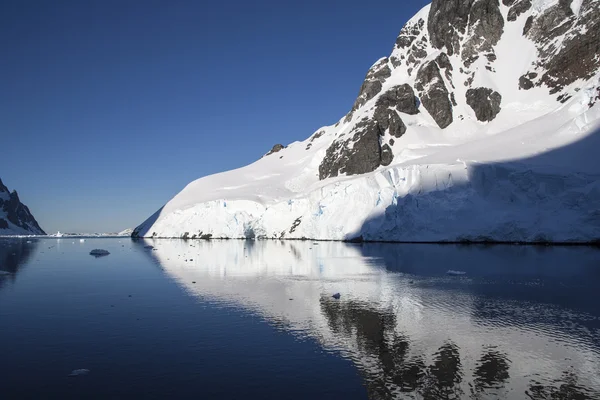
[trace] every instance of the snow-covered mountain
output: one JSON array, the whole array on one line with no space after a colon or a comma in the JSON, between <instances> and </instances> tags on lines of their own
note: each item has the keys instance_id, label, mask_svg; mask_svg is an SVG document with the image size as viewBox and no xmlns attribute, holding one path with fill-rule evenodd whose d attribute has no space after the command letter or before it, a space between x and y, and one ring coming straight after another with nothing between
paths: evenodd
<instances>
[{"instance_id":1,"label":"snow-covered mountain","mask_svg":"<svg viewBox=\"0 0 600 400\"><path fill-rule=\"evenodd\" d=\"M401 30L390 56L378 60L368 72L352 109L334 125L321 128L303 142L275 146L266 156L246 167L195 180L135 230L133 236L209 238L302 238L343 240L460 241L584 242L600 240L600 129L600 0L435 0L407 22Z\"/></svg>"},{"instance_id":2,"label":"snow-covered mountain","mask_svg":"<svg viewBox=\"0 0 600 400\"><path fill-rule=\"evenodd\" d=\"M0 178L0 235L45 235L45 233L39 225L29 210L27 206L22 204L15 189L11 193Z\"/></svg>"},{"instance_id":3,"label":"snow-covered mountain","mask_svg":"<svg viewBox=\"0 0 600 400\"><path fill-rule=\"evenodd\" d=\"M128 228L124 230L117 233L116 235L119 236L131 236L133 229L132 228Z\"/></svg>"}]
</instances>

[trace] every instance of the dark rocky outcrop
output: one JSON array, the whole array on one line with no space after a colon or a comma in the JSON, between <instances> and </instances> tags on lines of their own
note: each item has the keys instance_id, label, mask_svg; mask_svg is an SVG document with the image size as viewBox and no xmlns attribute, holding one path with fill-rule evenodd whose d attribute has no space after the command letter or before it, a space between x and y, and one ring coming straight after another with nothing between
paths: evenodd
<instances>
[{"instance_id":1,"label":"dark rocky outcrop","mask_svg":"<svg viewBox=\"0 0 600 400\"><path fill-rule=\"evenodd\" d=\"M381 156L382 150L380 140L381 130L376 121L366 118L364 118L356 124L352 132L353 136L348 140L339 139L333 142L331 146L327 149L326 154L319 167L319 178L322 180L331 177L335 177L341 174L352 175L362 174L374 171L381 165Z\"/></svg>"},{"instance_id":2,"label":"dark rocky outcrop","mask_svg":"<svg viewBox=\"0 0 600 400\"><path fill-rule=\"evenodd\" d=\"M590 99L590 101L588 105L590 108L595 105L599 100L600 102L600 87L597 87L596 90L596 95L594 98Z\"/></svg>"},{"instance_id":3,"label":"dark rocky outcrop","mask_svg":"<svg viewBox=\"0 0 600 400\"><path fill-rule=\"evenodd\" d=\"M401 30L399 34L395 43L396 48L401 49L407 49L411 47L414 42L419 36L422 32L424 27L425 22L423 19L419 19L416 23L407 23Z\"/></svg>"},{"instance_id":4,"label":"dark rocky outcrop","mask_svg":"<svg viewBox=\"0 0 600 400\"><path fill-rule=\"evenodd\" d=\"M511 21L516 21L520 15L524 13L530 9L532 5L531 0L518 0L509 10L507 17L507 20L513 22Z\"/></svg>"},{"instance_id":5,"label":"dark rocky outcrop","mask_svg":"<svg viewBox=\"0 0 600 400\"><path fill-rule=\"evenodd\" d=\"M388 64L388 58L384 58L371 67L366 76L350 113L346 117L346 122L350 121L354 112L355 111L377 95L382 89L382 85L385 80L391 76L391 70Z\"/></svg>"},{"instance_id":6,"label":"dark rocky outcrop","mask_svg":"<svg viewBox=\"0 0 600 400\"><path fill-rule=\"evenodd\" d=\"M452 80L452 75L453 67L447 54L442 52L436 57L435 61L440 69L444 69L445 71L445 75L448 80Z\"/></svg>"},{"instance_id":7,"label":"dark rocky outcrop","mask_svg":"<svg viewBox=\"0 0 600 400\"><path fill-rule=\"evenodd\" d=\"M289 231L290 233L294 233L296 229L301 223L301 221L302 217L298 217L293 223Z\"/></svg>"},{"instance_id":8,"label":"dark rocky outcrop","mask_svg":"<svg viewBox=\"0 0 600 400\"><path fill-rule=\"evenodd\" d=\"M535 68L543 68L544 72L537 84L547 86L552 94L562 91L565 86L569 85L579 79L590 79L597 70L597 59L600 54L600 0L583 0L578 16L574 15L571 6L571 0L560 0L557 4L547 9L541 14L531 18L526 34L536 45L540 57ZM561 40L556 40L562 36Z\"/></svg>"},{"instance_id":9,"label":"dark rocky outcrop","mask_svg":"<svg viewBox=\"0 0 600 400\"><path fill-rule=\"evenodd\" d=\"M528 90L534 87L534 84L532 80L536 78L539 74L533 72L524 75L519 78L519 88L523 90Z\"/></svg>"},{"instance_id":10,"label":"dark rocky outcrop","mask_svg":"<svg viewBox=\"0 0 600 400\"><path fill-rule=\"evenodd\" d=\"M466 99L467 103L475 112L476 116L479 121L488 122L493 120L501 110L500 103L501 105L502 96L497 92L485 87L479 87L481 88L469 89L466 93Z\"/></svg>"},{"instance_id":11,"label":"dark rocky outcrop","mask_svg":"<svg viewBox=\"0 0 600 400\"><path fill-rule=\"evenodd\" d=\"M268 156L270 155L278 152L286 148L287 147L281 144L277 144L273 146L273 148L264 156Z\"/></svg>"},{"instance_id":12,"label":"dark rocky outcrop","mask_svg":"<svg viewBox=\"0 0 600 400\"><path fill-rule=\"evenodd\" d=\"M393 87L381 96L377 101L372 119L364 118L356 124L351 132L352 136L350 139L338 139L332 143L319 167L319 176L321 180L341 174L353 175L371 172L381 166L390 165L393 160L393 153L391 147L387 144L381 145L381 137L388 133L395 138L399 138L405 133L407 128L398 113L414 114L418 113L418 101L411 86L407 84Z\"/></svg>"},{"instance_id":13,"label":"dark rocky outcrop","mask_svg":"<svg viewBox=\"0 0 600 400\"><path fill-rule=\"evenodd\" d=\"M499 42L504 30L504 20L498 0L478 0L473 3L469 16L468 39L464 44L462 52L462 58L465 66L469 66L482 55L486 56L490 62L495 60L494 46Z\"/></svg>"},{"instance_id":14,"label":"dark rocky outcrop","mask_svg":"<svg viewBox=\"0 0 600 400\"><path fill-rule=\"evenodd\" d=\"M414 67L418 65L428 54L426 50L427 44L425 40L421 40L414 43L407 53L407 65L409 66L408 71L409 75L412 75L412 71L414 70ZM425 37L421 38L425 39Z\"/></svg>"},{"instance_id":15,"label":"dark rocky outcrop","mask_svg":"<svg viewBox=\"0 0 600 400\"><path fill-rule=\"evenodd\" d=\"M377 109L384 108L394 108L399 112L411 115L419 114L418 106L418 102L413 89L409 84L404 84L402 85L394 86L380 96L377 100L376 105Z\"/></svg>"},{"instance_id":16,"label":"dark rocky outcrop","mask_svg":"<svg viewBox=\"0 0 600 400\"><path fill-rule=\"evenodd\" d=\"M375 109L374 117L374 121L380 135L384 135L387 130L390 135L394 137L399 138L405 133L407 128L406 126L395 110L387 108L379 107Z\"/></svg>"},{"instance_id":17,"label":"dark rocky outcrop","mask_svg":"<svg viewBox=\"0 0 600 400\"><path fill-rule=\"evenodd\" d=\"M420 98L423 105L433 118L440 128L444 129L453 122L452 104L450 98L450 94L442 78L438 64L434 61L430 61L425 64L419 69L415 83L415 87L419 93Z\"/></svg>"},{"instance_id":18,"label":"dark rocky outcrop","mask_svg":"<svg viewBox=\"0 0 600 400\"><path fill-rule=\"evenodd\" d=\"M393 152L391 148L388 144L386 144L382 146L381 151L381 165L383 166L387 166L391 164L393 160Z\"/></svg>"},{"instance_id":19,"label":"dark rocky outcrop","mask_svg":"<svg viewBox=\"0 0 600 400\"><path fill-rule=\"evenodd\" d=\"M416 64L418 64L421 60L427 56L427 39L424 33L425 20L419 19L416 21L411 21L403 27L398 36L394 48L403 50L399 57L390 57L390 61L395 68L399 66L404 62L408 67L408 73L411 74Z\"/></svg>"},{"instance_id":20,"label":"dark rocky outcrop","mask_svg":"<svg viewBox=\"0 0 600 400\"><path fill-rule=\"evenodd\" d=\"M3 212L7 217L1 219L5 222L0 224L0 228L5 229L9 227L8 222L33 234L45 234L35 219L26 205L22 204L16 191L9 192L8 188L3 183L0 178L0 213Z\"/></svg>"},{"instance_id":21,"label":"dark rocky outcrop","mask_svg":"<svg viewBox=\"0 0 600 400\"><path fill-rule=\"evenodd\" d=\"M460 52L460 38L466 31L469 20L469 16L474 0L432 0L431 7L428 18L428 32L432 46L438 49L446 47L448 55L452 55Z\"/></svg>"},{"instance_id":22,"label":"dark rocky outcrop","mask_svg":"<svg viewBox=\"0 0 600 400\"><path fill-rule=\"evenodd\" d=\"M325 131L324 130L320 130L314 134L310 139L311 144L314 140L321 138L325 133Z\"/></svg>"},{"instance_id":23,"label":"dark rocky outcrop","mask_svg":"<svg viewBox=\"0 0 600 400\"><path fill-rule=\"evenodd\" d=\"M446 49L448 55L461 54L461 40L466 34L469 39L464 43L462 50L462 59L467 66L473 63L481 54L485 54L491 62L495 57L493 50L503 33L504 19L500 11L500 5L498 0L432 0L428 21L428 29L431 45L438 49Z\"/></svg>"}]
</instances>

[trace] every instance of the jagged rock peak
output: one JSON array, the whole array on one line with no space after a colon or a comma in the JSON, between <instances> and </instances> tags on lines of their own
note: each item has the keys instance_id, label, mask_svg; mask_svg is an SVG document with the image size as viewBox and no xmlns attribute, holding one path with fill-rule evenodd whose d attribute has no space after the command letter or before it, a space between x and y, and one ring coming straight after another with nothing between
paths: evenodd
<instances>
[{"instance_id":1,"label":"jagged rock peak","mask_svg":"<svg viewBox=\"0 0 600 400\"><path fill-rule=\"evenodd\" d=\"M16 190L10 192L0 178L0 234L46 234L31 213L27 206L22 203Z\"/></svg>"},{"instance_id":2,"label":"jagged rock peak","mask_svg":"<svg viewBox=\"0 0 600 400\"><path fill-rule=\"evenodd\" d=\"M0 193L5 192L9 192L8 188L4 185L0 177Z\"/></svg>"}]
</instances>

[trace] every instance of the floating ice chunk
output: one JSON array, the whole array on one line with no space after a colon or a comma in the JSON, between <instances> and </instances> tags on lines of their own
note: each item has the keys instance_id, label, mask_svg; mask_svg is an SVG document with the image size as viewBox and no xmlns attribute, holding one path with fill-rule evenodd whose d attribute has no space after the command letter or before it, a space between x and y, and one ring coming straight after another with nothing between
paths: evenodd
<instances>
[{"instance_id":1,"label":"floating ice chunk","mask_svg":"<svg viewBox=\"0 0 600 400\"><path fill-rule=\"evenodd\" d=\"M81 243L85 242L85 239L80 239L79 242Z\"/></svg>"},{"instance_id":2,"label":"floating ice chunk","mask_svg":"<svg viewBox=\"0 0 600 400\"><path fill-rule=\"evenodd\" d=\"M89 254L96 257L106 256L110 254L107 250L101 249L93 249Z\"/></svg>"},{"instance_id":3,"label":"floating ice chunk","mask_svg":"<svg viewBox=\"0 0 600 400\"><path fill-rule=\"evenodd\" d=\"M466 275L466 272L462 271L452 270L448 270L447 273L447 275L456 276L461 276Z\"/></svg>"},{"instance_id":4,"label":"floating ice chunk","mask_svg":"<svg viewBox=\"0 0 600 400\"><path fill-rule=\"evenodd\" d=\"M89 374L90 370L88 369L77 369L73 370L68 376L71 377L81 376Z\"/></svg>"},{"instance_id":5,"label":"floating ice chunk","mask_svg":"<svg viewBox=\"0 0 600 400\"><path fill-rule=\"evenodd\" d=\"M0 276L4 276L11 275L11 273L7 271L4 271L0 270Z\"/></svg>"}]
</instances>

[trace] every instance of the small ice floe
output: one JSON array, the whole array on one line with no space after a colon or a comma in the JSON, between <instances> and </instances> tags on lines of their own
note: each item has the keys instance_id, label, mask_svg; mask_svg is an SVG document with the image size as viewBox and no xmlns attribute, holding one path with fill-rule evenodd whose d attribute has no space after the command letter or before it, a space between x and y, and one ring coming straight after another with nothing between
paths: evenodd
<instances>
[{"instance_id":1,"label":"small ice floe","mask_svg":"<svg viewBox=\"0 0 600 400\"><path fill-rule=\"evenodd\" d=\"M27 240L26 244L27 243L29 244L33 242L31 240Z\"/></svg>"},{"instance_id":2,"label":"small ice floe","mask_svg":"<svg viewBox=\"0 0 600 400\"><path fill-rule=\"evenodd\" d=\"M11 275L11 273L7 271L4 271L0 270L0 276L6 276Z\"/></svg>"},{"instance_id":3,"label":"small ice floe","mask_svg":"<svg viewBox=\"0 0 600 400\"><path fill-rule=\"evenodd\" d=\"M341 296L340 293L336 293L332 295L332 298L336 299L340 299Z\"/></svg>"},{"instance_id":4,"label":"small ice floe","mask_svg":"<svg viewBox=\"0 0 600 400\"><path fill-rule=\"evenodd\" d=\"M89 254L93 256L98 257L106 256L110 254L107 250L101 249L93 249Z\"/></svg>"},{"instance_id":5,"label":"small ice floe","mask_svg":"<svg viewBox=\"0 0 600 400\"><path fill-rule=\"evenodd\" d=\"M88 369L75 369L67 376L72 377L74 377L81 376L89 374L90 370Z\"/></svg>"},{"instance_id":6,"label":"small ice floe","mask_svg":"<svg viewBox=\"0 0 600 400\"><path fill-rule=\"evenodd\" d=\"M85 238L84 240L83 238L79 240L80 243L84 243L85 242Z\"/></svg>"},{"instance_id":7,"label":"small ice floe","mask_svg":"<svg viewBox=\"0 0 600 400\"><path fill-rule=\"evenodd\" d=\"M447 275L454 276L461 276L466 275L466 272L462 271L452 270L448 270L447 273Z\"/></svg>"}]
</instances>

